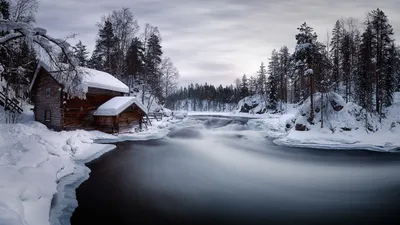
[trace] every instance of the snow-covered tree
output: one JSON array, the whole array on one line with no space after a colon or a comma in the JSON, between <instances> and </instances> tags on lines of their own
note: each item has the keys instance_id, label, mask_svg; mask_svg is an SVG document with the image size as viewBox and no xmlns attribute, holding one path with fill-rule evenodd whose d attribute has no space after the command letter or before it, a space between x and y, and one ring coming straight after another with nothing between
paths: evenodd
<instances>
[{"instance_id":1,"label":"snow-covered tree","mask_svg":"<svg viewBox=\"0 0 400 225\"><path fill-rule=\"evenodd\" d=\"M84 46L80 40L73 48L74 50L74 54L78 62L78 65L84 67L88 66L87 65L88 57L89 52L88 54L87 47L85 45Z\"/></svg>"},{"instance_id":2,"label":"snow-covered tree","mask_svg":"<svg viewBox=\"0 0 400 225\"><path fill-rule=\"evenodd\" d=\"M14 65L10 64L10 57L15 56L14 48L9 48L11 44L15 44L17 42L25 44L27 49L35 50L41 57L41 59L46 59L48 64L55 68L53 70L61 70L65 71L64 76L64 80L68 80L70 84L66 86L66 91L71 95L82 95L83 93L75 88L76 84L80 84L80 77L76 67L77 64L72 51L71 47L66 40L58 39L54 38L47 34L46 29L35 27L28 22L11 21L10 19L6 19L0 16L0 49L2 57L0 62L4 67L6 73L12 74L12 71L16 70L20 67L24 70L23 65ZM59 51L66 56L69 67L67 68L59 63L58 58Z\"/></svg>"},{"instance_id":3,"label":"snow-covered tree","mask_svg":"<svg viewBox=\"0 0 400 225\"><path fill-rule=\"evenodd\" d=\"M313 70L316 56L319 54L319 49L317 41L317 35L310 26L307 25L307 23L304 23L298 28L299 32L296 36L297 42L293 58L296 63L297 76L296 80L300 80L301 93L302 100L306 100L306 97L310 96L311 102L309 118L308 119L311 124L314 118L313 95L314 91L313 84L313 78L314 74ZM305 84L308 83L308 85Z\"/></svg>"}]
</instances>

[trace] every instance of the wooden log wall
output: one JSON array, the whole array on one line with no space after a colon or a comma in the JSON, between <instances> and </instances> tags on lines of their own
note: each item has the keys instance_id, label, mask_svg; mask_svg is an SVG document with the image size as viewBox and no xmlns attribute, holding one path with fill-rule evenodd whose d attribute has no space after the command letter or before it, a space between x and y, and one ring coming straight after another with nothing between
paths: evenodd
<instances>
[{"instance_id":1,"label":"wooden log wall","mask_svg":"<svg viewBox=\"0 0 400 225\"><path fill-rule=\"evenodd\" d=\"M57 130L61 130L63 122L62 107L62 88L55 79L42 68L38 75L37 79L33 88L33 100L35 104L34 112L35 114L35 120L40 122L44 124L50 128ZM50 109L51 113L51 121L49 122L45 121L45 111ZM46 99L46 90L48 87L50 90L50 97Z\"/></svg>"}]
</instances>

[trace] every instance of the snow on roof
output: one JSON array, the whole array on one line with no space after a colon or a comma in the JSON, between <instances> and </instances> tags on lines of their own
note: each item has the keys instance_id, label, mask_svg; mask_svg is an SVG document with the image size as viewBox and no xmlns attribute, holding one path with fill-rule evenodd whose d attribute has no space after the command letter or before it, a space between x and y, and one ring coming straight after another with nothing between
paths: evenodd
<instances>
[{"instance_id":1,"label":"snow on roof","mask_svg":"<svg viewBox=\"0 0 400 225\"><path fill-rule=\"evenodd\" d=\"M127 93L129 93L129 89L128 86L110 74L108 73L92 69L82 67L78 67L78 69L80 69L86 74L83 76L83 80L82 82L86 84L89 87L103 89L120 92Z\"/></svg>"},{"instance_id":2,"label":"snow on roof","mask_svg":"<svg viewBox=\"0 0 400 225\"><path fill-rule=\"evenodd\" d=\"M148 113L146 108L138 101L136 97L124 97L120 96L122 97L115 97L111 99L105 103L100 106L94 113L95 116L117 116L129 107L133 105L134 104L140 108L143 112Z\"/></svg>"},{"instance_id":3,"label":"snow on roof","mask_svg":"<svg viewBox=\"0 0 400 225\"><path fill-rule=\"evenodd\" d=\"M96 70L83 67L76 67L76 70L79 76L75 76L75 73L65 64L61 65L61 70L65 67L65 71L62 71L54 66L50 66L43 62L40 62L38 67L36 71L30 88L32 88L41 67L50 73L52 77L65 87L65 91L74 97L79 97L87 93L89 87L125 93L129 93L129 88L122 82L112 75L108 73Z\"/></svg>"}]
</instances>

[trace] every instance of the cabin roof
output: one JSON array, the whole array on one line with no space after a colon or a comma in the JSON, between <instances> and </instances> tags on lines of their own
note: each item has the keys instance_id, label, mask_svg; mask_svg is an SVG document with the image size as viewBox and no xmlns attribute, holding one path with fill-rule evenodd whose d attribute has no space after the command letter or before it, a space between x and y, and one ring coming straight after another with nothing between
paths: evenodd
<instances>
[{"instance_id":1,"label":"cabin roof","mask_svg":"<svg viewBox=\"0 0 400 225\"><path fill-rule=\"evenodd\" d=\"M120 114L125 110L134 104L137 106L146 114L148 113L146 108L140 103L136 97L125 97L121 96L119 97L115 97L111 99L103 104L95 111L93 115L98 116L116 116Z\"/></svg>"},{"instance_id":2,"label":"cabin roof","mask_svg":"<svg viewBox=\"0 0 400 225\"><path fill-rule=\"evenodd\" d=\"M80 88L79 92L87 93L88 88L95 88L113 91L124 93L129 93L129 87L112 75L108 73L84 67L77 67L77 70L80 74L81 81ZM45 69L58 83L68 86L70 86L73 79L67 79L67 74L66 74L55 69L52 70L49 66L42 62L40 62L36 71L30 88L32 89L34 83L39 73L41 68ZM71 84L75 86L77 85Z\"/></svg>"}]
</instances>

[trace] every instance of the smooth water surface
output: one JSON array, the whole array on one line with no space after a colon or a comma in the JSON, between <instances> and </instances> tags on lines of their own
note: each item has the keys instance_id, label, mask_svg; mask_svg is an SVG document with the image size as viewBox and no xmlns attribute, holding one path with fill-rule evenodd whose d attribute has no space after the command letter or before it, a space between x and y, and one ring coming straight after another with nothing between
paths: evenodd
<instances>
[{"instance_id":1,"label":"smooth water surface","mask_svg":"<svg viewBox=\"0 0 400 225\"><path fill-rule=\"evenodd\" d=\"M79 206L71 219L72 225L87 224L308 224L400 224L400 154L358 151L303 149L276 146L259 131L250 128L246 122L240 121L235 122L227 119L215 119L197 121L176 127L166 139L138 142L126 142L117 144L117 149L88 164L92 171L89 179L78 188L77 195Z\"/></svg>"}]
</instances>

